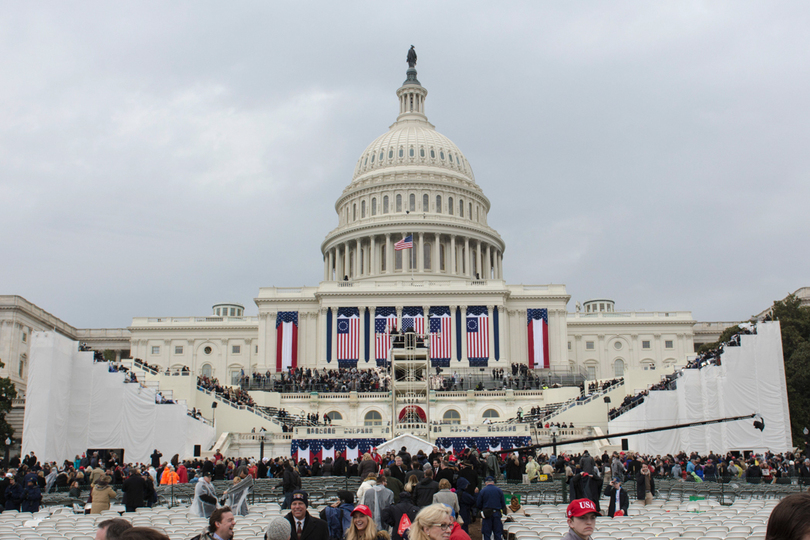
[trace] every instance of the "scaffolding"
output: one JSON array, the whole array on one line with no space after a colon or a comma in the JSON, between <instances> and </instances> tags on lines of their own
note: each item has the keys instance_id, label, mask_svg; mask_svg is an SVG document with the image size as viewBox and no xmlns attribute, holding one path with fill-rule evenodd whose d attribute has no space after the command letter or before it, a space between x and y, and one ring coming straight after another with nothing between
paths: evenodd
<instances>
[{"instance_id":1,"label":"scaffolding","mask_svg":"<svg viewBox=\"0 0 810 540\"><path fill-rule=\"evenodd\" d=\"M392 405L392 435L395 437L406 433L427 439L430 435L429 381L430 359L429 348L430 334L419 334L410 332L403 335L392 336L393 340L390 355L392 389L391 393Z\"/></svg>"}]
</instances>

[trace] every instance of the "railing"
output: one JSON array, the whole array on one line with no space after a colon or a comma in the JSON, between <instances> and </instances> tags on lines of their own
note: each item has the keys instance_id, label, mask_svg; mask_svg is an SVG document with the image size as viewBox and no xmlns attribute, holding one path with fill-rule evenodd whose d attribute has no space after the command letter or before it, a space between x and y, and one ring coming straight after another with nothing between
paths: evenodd
<instances>
[{"instance_id":1,"label":"railing","mask_svg":"<svg viewBox=\"0 0 810 540\"><path fill-rule=\"evenodd\" d=\"M430 430L433 435L454 437L457 434L466 434L470 433L485 434L493 434L506 433L514 435L530 435L530 424L512 424L498 423L496 424L470 425L442 424L435 424L430 426Z\"/></svg>"},{"instance_id":2,"label":"railing","mask_svg":"<svg viewBox=\"0 0 810 540\"><path fill-rule=\"evenodd\" d=\"M294 428L293 432L296 438L315 435L326 435L338 437L345 436L355 436L359 435L372 436L370 435L385 436L390 435L391 431L390 426L372 426L354 427L332 426L304 426Z\"/></svg>"}]
</instances>

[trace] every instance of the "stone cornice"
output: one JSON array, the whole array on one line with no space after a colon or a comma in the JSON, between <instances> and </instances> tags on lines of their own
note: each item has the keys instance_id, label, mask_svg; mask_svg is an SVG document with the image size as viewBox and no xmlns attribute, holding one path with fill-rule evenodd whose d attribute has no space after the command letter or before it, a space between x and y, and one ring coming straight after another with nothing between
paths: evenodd
<instances>
[{"instance_id":1,"label":"stone cornice","mask_svg":"<svg viewBox=\"0 0 810 540\"><path fill-rule=\"evenodd\" d=\"M258 329L258 320L255 325L251 326L242 325L238 326L185 326L181 325L175 326L146 326L128 327L128 330L132 333L144 331L156 332L159 331L174 331L209 332L214 330L219 331L233 331L248 330L252 331Z\"/></svg>"},{"instance_id":2,"label":"stone cornice","mask_svg":"<svg viewBox=\"0 0 810 540\"><path fill-rule=\"evenodd\" d=\"M353 241L358 233L367 232L358 236L384 236L387 232L401 233L403 228L410 229L414 232L437 233L445 235L456 235L490 243L496 245L501 251L505 252L505 243L497 232L487 225L482 225L474 221L469 220L454 222L433 221L428 219L416 220L407 218L403 215L402 219L386 221L380 220L354 225L340 229L335 229L327 234L321 245L322 254L345 241ZM422 213L414 212L415 217ZM424 228L429 228L429 230L419 230Z\"/></svg>"}]
</instances>

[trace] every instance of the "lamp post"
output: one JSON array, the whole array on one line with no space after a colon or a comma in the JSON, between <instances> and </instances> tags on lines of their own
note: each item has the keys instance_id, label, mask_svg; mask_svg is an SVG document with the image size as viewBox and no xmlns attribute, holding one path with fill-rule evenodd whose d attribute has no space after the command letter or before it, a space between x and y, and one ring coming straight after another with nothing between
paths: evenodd
<instances>
[{"instance_id":1,"label":"lamp post","mask_svg":"<svg viewBox=\"0 0 810 540\"><path fill-rule=\"evenodd\" d=\"M215 416L216 408L218 407L218 403L215 401L213 401L211 406L212 408L212 420L213 426L216 432L216 420Z\"/></svg>"},{"instance_id":2,"label":"lamp post","mask_svg":"<svg viewBox=\"0 0 810 540\"><path fill-rule=\"evenodd\" d=\"M10 457L10 447L13 441L10 437L7 437L5 441L4 465L4 469L8 469Z\"/></svg>"}]
</instances>

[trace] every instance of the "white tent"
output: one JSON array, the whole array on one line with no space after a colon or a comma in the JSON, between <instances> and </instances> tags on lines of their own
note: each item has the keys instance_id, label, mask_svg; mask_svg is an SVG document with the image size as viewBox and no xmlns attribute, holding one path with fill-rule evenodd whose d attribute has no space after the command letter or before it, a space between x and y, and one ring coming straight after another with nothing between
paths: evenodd
<instances>
[{"instance_id":1,"label":"white tent","mask_svg":"<svg viewBox=\"0 0 810 540\"><path fill-rule=\"evenodd\" d=\"M403 434L388 441L382 444L377 447L378 452L382 454L390 450L397 452L404 446L410 454L416 454L420 449L426 454L430 454L434 445L425 440L410 434Z\"/></svg>"}]
</instances>

